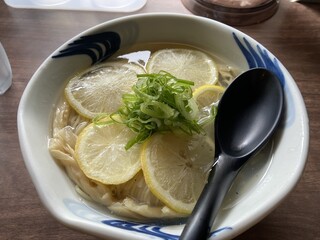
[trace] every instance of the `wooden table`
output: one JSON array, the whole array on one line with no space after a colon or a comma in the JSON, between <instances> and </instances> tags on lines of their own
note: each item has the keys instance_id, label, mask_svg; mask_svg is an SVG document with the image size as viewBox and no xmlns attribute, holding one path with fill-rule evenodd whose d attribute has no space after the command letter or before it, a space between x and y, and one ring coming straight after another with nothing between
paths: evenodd
<instances>
[{"instance_id":1,"label":"wooden table","mask_svg":"<svg viewBox=\"0 0 320 240\"><path fill-rule=\"evenodd\" d=\"M99 23L125 15L120 13L69 11L18 9L8 7L2 0L0 6L0 40L5 48L11 63L13 72L13 84L10 90L0 98L0 239L97 239L93 237L70 229L55 220L44 207L40 201L24 164L19 147L16 121L18 104L23 91L32 75L49 54L66 41L82 31ZM287 0L281 0L280 9L272 18L260 24L237 28L256 39L277 56L290 72L300 88L306 104L310 121L310 149L307 163L303 176L294 190L276 210L255 226L236 239L309 240L320 239L320 115L320 4L307 4L291 3ZM148 0L147 4L139 12L175 12L191 14L182 4L179 0Z\"/></svg>"}]
</instances>

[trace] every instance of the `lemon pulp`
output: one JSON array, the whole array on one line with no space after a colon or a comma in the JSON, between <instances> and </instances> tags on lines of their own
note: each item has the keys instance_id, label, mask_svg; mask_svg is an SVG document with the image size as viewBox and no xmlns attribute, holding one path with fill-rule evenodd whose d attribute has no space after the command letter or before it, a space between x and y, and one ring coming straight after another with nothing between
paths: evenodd
<instances>
[{"instance_id":1,"label":"lemon pulp","mask_svg":"<svg viewBox=\"0 0 320 240\"><path fill-rule=\"evenodd\" d=\"M85 174L89 178L105 184L120 184L126 182L136 175L141 168L139 157L140 151L140 146L137 145L131 148L130 151L126 151L124 147L129 139L135 135L126 126L119 124L113 124L102 126L95 126L94 124L90 124L82 131L77 140L75 150L75 157L81 169Z\"/></svg>"},{"instance_id":2,"label":"lemon pulp","mask_svg":"<svg viewBox=\"0 0 320 240\"><path fill-rule=\"evenodd\" d=\"M71 79L65 89L65 95L68 102L81 116L91 119L100 113L107 113L109 114L117 110L122 105L122 95L131 91L131 87L137 80L137 75L145 72L139 65L120 62L114 61L116 62L108 62L104 64L101 64Z\"/></svg>"},{"instance_id":3,"label":"lemon pulp","mask_svg":"<svg viewBox=\"0 0 320 240\"><path fill-rule=\"evenodd\" d=\"M177 212L186 214L190 214L207 180L208 172L211 166L214 155L214 143L211 138L200 135L191 136L180 136L170 132L165 133L157 133L151 136L149 140L144 143L141 153L141 163L146 182L152 193L162 201L166 205Z\"/></svg>"},{"instance_id":4,"label":"lemon pulp","mask_svg":"<svg viewBox=\"0 0 320 240\"><path fill-rule=\"evenodd\" d=\"M178 49L162 49L157 51L152 54L150 58L146 67L148 73L157 73L162 70L166 71L178 78L183 79L192 80L195 84L195 88L200 86L204 84L216 84L218 77L218 73L216 65L212 58L208 55L203 52L197 50L189 49Z\"/></svg>"},{"instance_id":5,"label":"lemon pulp","mask_svg":"<svg viewBox=\"0 0 320 240\"><path fill-rule=\"evenodd\" d=\"M200 108L202 108L218 102L220 99L225 90L225 88L221 86L215 85L210 85L206 84L194 90L193 97Z\"/></svg>"}]
</instances>

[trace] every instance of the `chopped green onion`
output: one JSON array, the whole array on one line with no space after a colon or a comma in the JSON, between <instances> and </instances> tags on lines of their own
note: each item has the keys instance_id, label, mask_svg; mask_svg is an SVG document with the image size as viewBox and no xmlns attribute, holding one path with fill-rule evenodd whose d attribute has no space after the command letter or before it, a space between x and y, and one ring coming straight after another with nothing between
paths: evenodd
<instances>
[{"instance_id":1,"label":"chopped green onion","mask_svg":"<svg viewBox=\"0 0 320 240\"><path fill-rule=\"evenodd\" d=\"M125 124L133 131L137 133L136 137L130 139L125 148L130 149L134 144L143 142L147 138L157 131L177 131L177 129L191 135L195 133L199 134L205 132L197 120L199 116L199 110L195 101L192 97L192 88L194 82L177 78L165 71L161 71L157 74L137 74L138 79L135 85L132 87L133 93L123 94L122 99L123 105L119 110L112 114L108 120L104 120L106 115L97 116L94 121L97 125L110 124L110 122L116 122Z\"/></svg>"}]
</instances>

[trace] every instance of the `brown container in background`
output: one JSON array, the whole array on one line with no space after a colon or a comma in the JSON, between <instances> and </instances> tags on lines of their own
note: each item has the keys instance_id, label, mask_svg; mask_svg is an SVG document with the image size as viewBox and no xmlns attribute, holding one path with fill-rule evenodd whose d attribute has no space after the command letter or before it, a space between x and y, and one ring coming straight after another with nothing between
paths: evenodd
<instances>
[{"instance_id":1,"label":"brown container in background","mask_svg":"<svg viewBox=\"0 0 320 240\"><path fill-rule=\"evenodd\" d=\"M202 16L216 20L225 23L229 25L238 26L242 26L256 24L261 22L269 18L274 15L278 8L279 4L279 0L181 0L184 6L193 13L197 15Z\"/></svg>"}]
</instances>

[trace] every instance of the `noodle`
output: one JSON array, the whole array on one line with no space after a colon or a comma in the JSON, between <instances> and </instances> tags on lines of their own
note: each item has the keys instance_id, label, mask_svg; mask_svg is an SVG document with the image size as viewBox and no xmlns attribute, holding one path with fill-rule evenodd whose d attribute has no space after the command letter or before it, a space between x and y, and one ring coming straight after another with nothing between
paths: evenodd
<instances>
[{"instance_id":1,"label":"noodle","mask_svg":"<svg viewBox=\"0 0 320 240\"><path fill-rule=\"evenodd\" d=\"M70 178L76 185L76 190L83 197L99 203L107 207L113 212L122 216L134 218L140 218L144 217L153 218L181 217L182 215L173 211L160 202L150 191L145 182L141 171L133 178L128 182L116 186L112 185L105 185L94 181L86 177L78 165L74 157L75 144L78 136L81 131L89 122L74 112L64 99L56 108L53 123L53 137L49 139L49 150L52 155L64 168Z\"/></svg>"}]
</instances>

